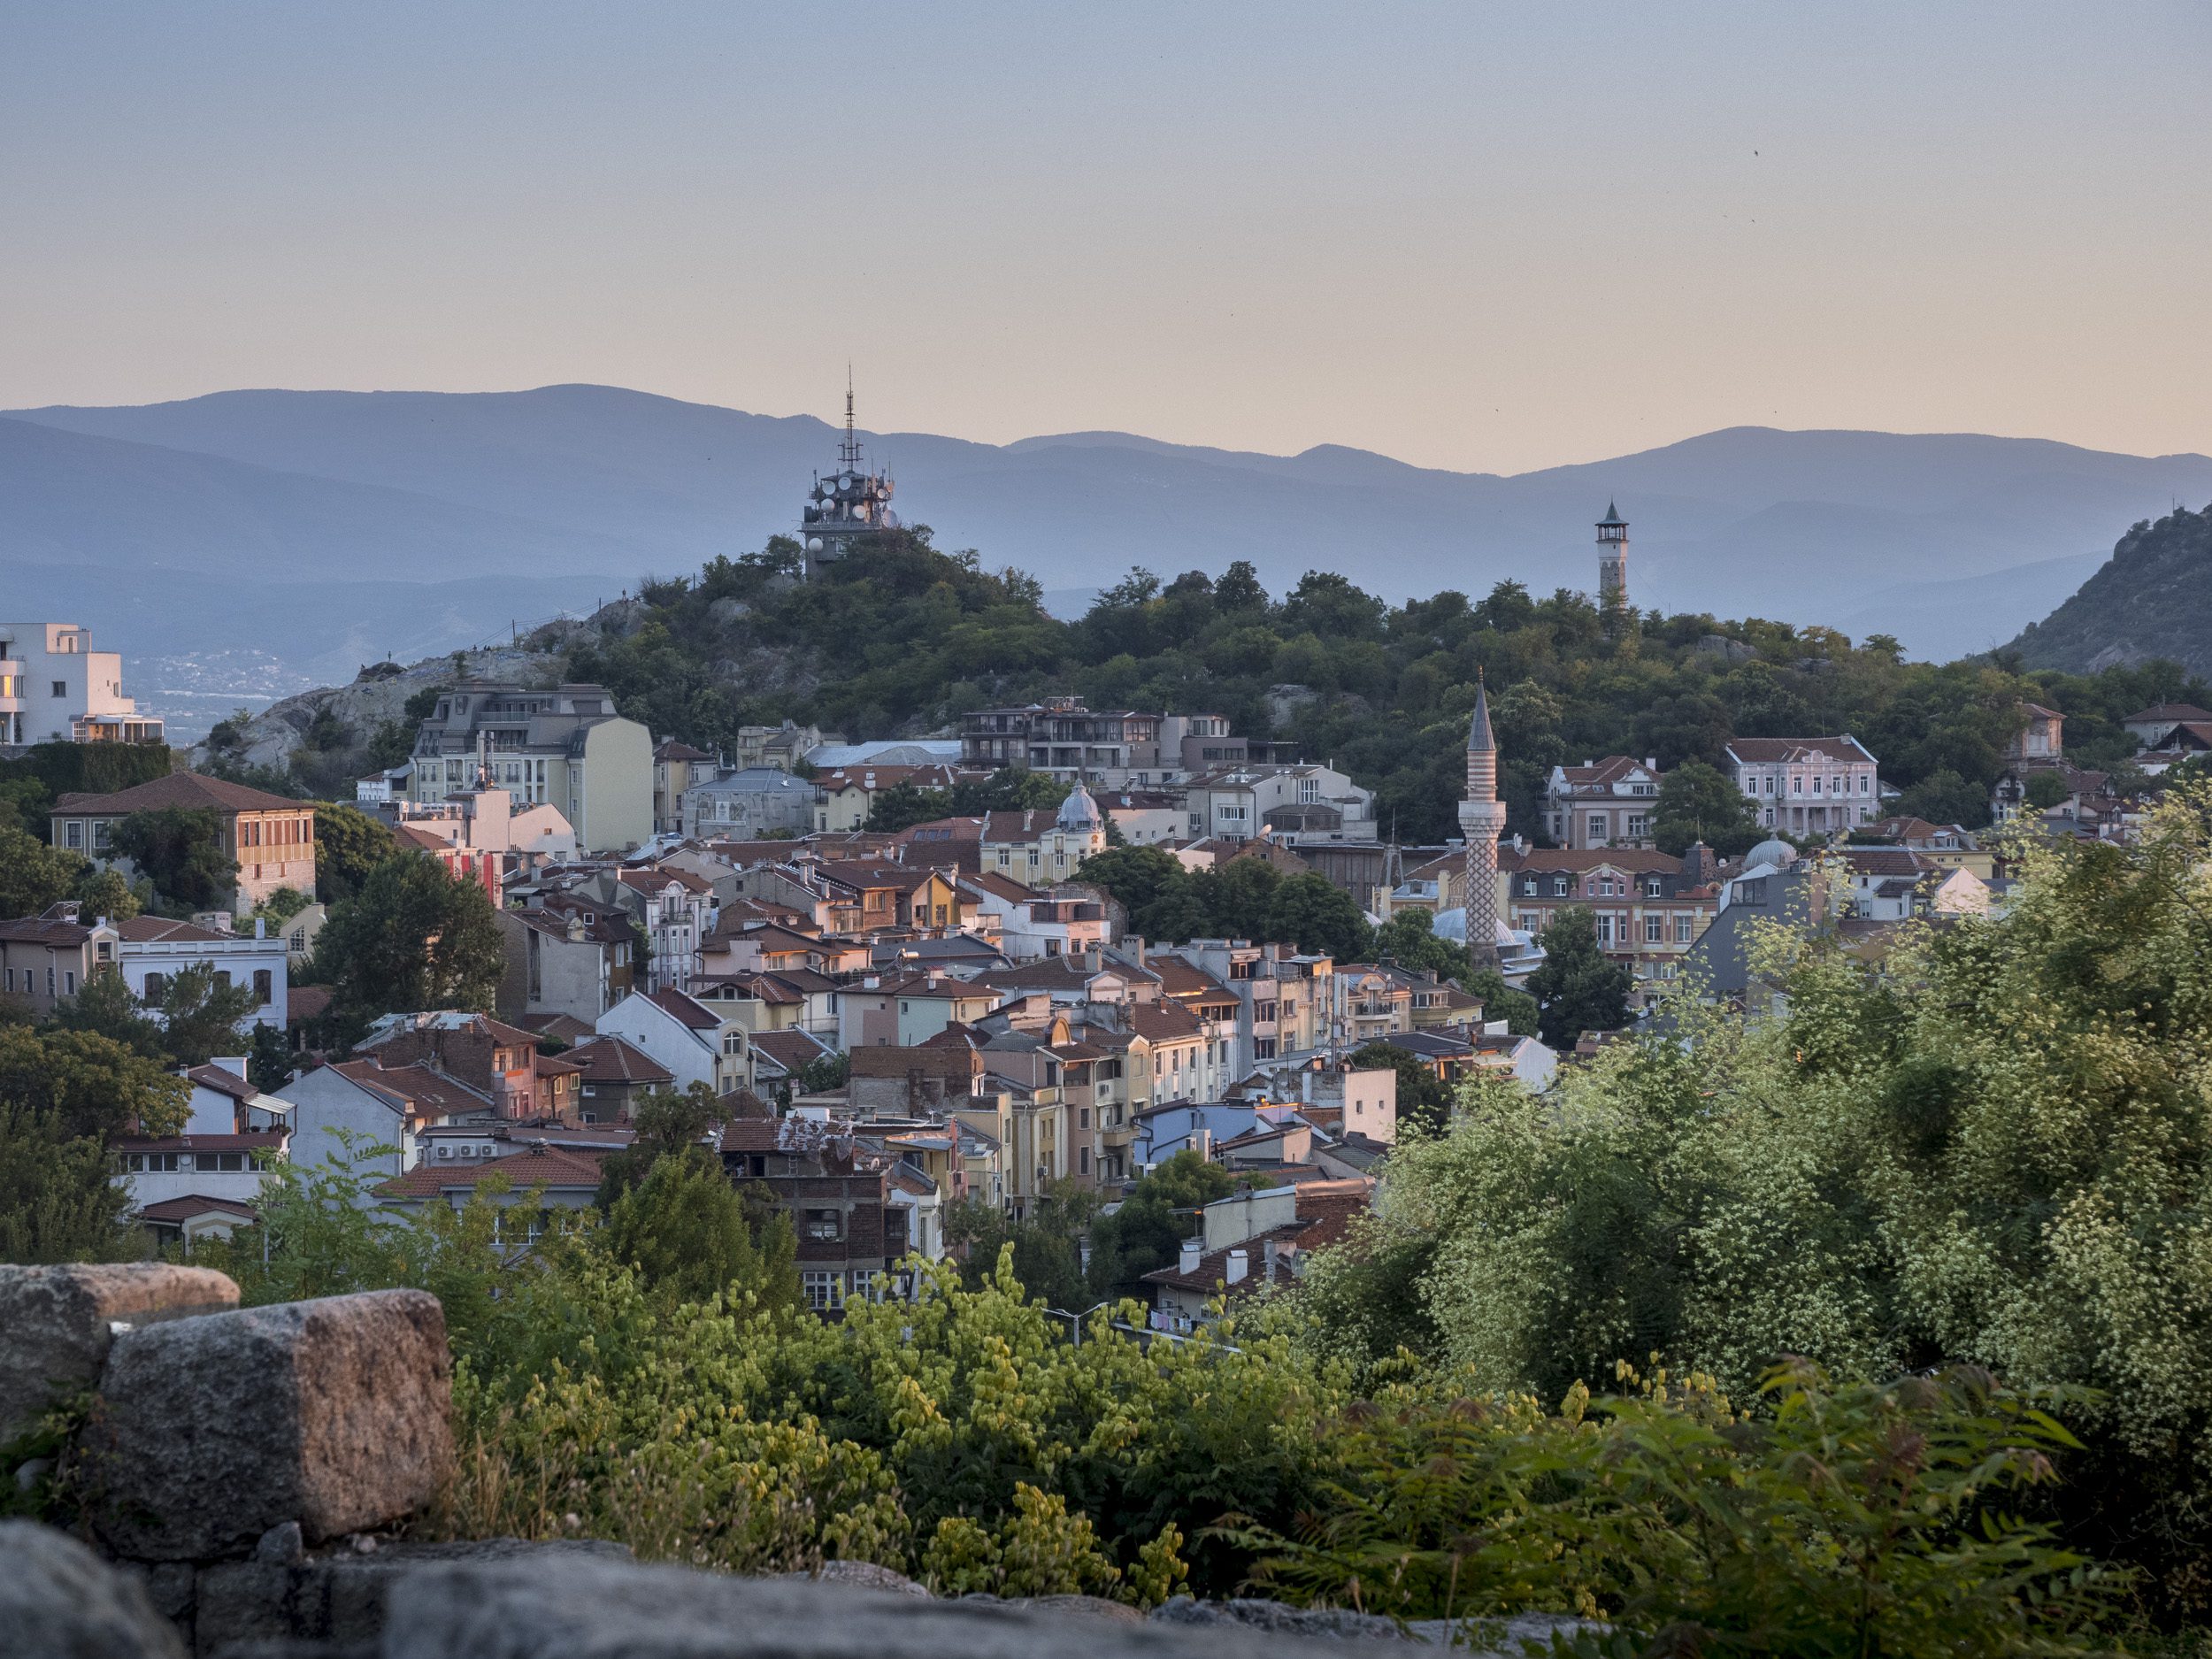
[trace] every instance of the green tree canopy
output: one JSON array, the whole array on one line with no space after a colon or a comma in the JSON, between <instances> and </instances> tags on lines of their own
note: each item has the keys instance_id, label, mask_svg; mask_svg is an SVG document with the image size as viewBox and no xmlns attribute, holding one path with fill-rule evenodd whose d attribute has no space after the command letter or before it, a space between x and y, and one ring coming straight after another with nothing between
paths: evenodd
<instances>
[{"instance_id":1,"label":"green tree canopy","mask_svg":"<svg viewBox=\"0 0 2212 1659\"><path fill-rule=\"evenodd\" d=\"M86 870L86 861L76 854L51 848L41 838L18 828L0 826L0 918L35 917L54 904L69 898L76 891Z\"/></svg>"},{"instance_id":2,"label":"green tree canopy","mask_svg":"<svg viewBox=\"0 0 2212 1659\"><path fill-rule=\"evenodd\" d=\"M193 912L222 908L230 902L238 875L238 865L222 849L222 821L219 814L208 808L165 807L133 813L117 822L111 832L110 851L128 859L150 880L158 897L178 912Z\"/></svg>"},{"instance_id":3,"label":"green tree canopy","mask_svg":"<svg viewBox=\"0 0 2212 1659\"><path fill-rule=\"evenodd\" d=\"M1663 779L1654 809L1653 838L1659 849L1678 857L1700 840L1722 857L1737 858L1747 851L1763 836L1755 806L1742 790L1719 771L1698 759L1688 759L1671 769Z\"/></svg>"},{"instance_id":4,"label":"green tree canopy","mask_svg":"<svg viewBox=\"0 0 2212 1659\"><path fill-rule=\"evenodd\" d=\"M334 987L340 1003L357 1019L372 1019L388 1012L455 1009L488 1010L506 961L502 932L485 890L474 880L453 878L434 859L402 852L374 866L356 895L334 906L317 939L316 968Z\"/></svg>"},{"instance_id":5,"label":"green tree canopy","mask_svg":"<svg viewBox=\"0 0 2212 1659\"><path fill-rule=\"evenodd\" d=\"M607 1213L605 1242L612 1256L635 1268L649 1289L672 1303L750 1295L764 1304L795 1310L799 1301L795 1237L789 1216L780 1211L754 1220L714 1154L696 1146L657 1157L642 1181L624 1194Z\"/></svg>"},{"instance_id":6,"label":"green tree canopy","mask_svg":"<svg viewBox=\"0 0 2212 1659\"><path fill-rule=\"evenodd\" d=\"M1176 1262L1181 1241L1200 1231L1203 1206L1230 1194L1238 1179L1225 1168L1187 1148L1152 1168L1111 1215L1101 1215L1091 1227L1089 1283L1094 1296L1142 1295L1142 1275Z\"/></svg>"},{"instance_id":7,"label":"green tree canopy","mask_svg":"<svg viewBox=\"0 0 2212 1659\"><path fill-rule=\"evenodd\" d=\"M1369 955L1373 932L1352 896L1317 873L1307 872L1279 881L1271 896L1260 936L1295 946L1302 952L1326 954L1340 961L1362 960Z\"/></svg>"},{"instance_id":8,"label":"green tree canopy","mask_svg":"<svg viewBox=\"0 0 2212 1659\"><path fill-rule=\"evenodd\" d=\"M1555 1049L1571 1049L1584 1032L1617 1030L1628 1023L1627 996L1632 982L1629 970L1605 958L1598 948L1594 913L1579 905L1562 909L1538 938L1548 956L1528 980L1528 990L1540 1007L1539 1029L1544 1041Z\"/></svg>"},{"instance_id":9,"label":"green tree canopy","mask_svg":"<svg viewBox=\"0 0 2212 1659\"><path fill-rule=\"evenodd\" d=\"M373 871L400 851L395 834L382 822L346 803L317 803L315 811L317 897L331 905L357 894Z\"/></svg>"}]
</instances>

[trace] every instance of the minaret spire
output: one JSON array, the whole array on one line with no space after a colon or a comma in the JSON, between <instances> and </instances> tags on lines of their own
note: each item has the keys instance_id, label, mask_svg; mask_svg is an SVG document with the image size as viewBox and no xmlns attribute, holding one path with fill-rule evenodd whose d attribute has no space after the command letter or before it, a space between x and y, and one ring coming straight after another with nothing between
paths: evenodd
<instances>
[{"instance_id":1,"label":"minaret spire","mask_svg":"<svg viewBox=\"0 0 2212 1659\"><path fill-rule=\"evenodd\" d=\"M1466 784L1457 814L1464 840L1464 907L1466 947L1478 967L1496 964L1497 893L1497 847L1507 810L1497 799L1498 749L1490 718L1485 675L1479 666L1477 694L1466 749Z\"/></svg>"}]
</instances>

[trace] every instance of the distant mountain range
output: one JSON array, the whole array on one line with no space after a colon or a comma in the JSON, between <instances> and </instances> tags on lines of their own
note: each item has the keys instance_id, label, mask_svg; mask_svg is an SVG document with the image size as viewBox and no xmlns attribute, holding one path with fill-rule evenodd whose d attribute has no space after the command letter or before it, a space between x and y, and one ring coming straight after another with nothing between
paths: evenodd
<instances>
[{"instance_id":1,"label":"distant mountain range","mask_svg":"<svg viewBox=\"0 0 2212 1659\"><path fill-rule=\"evenodd\" d=\"M995 446L922 434L863 434L896 476L900 511L936 529L938 543L1034 572L1062 607L1134 564L1168 574L1249 558L1278 592L1310 568L1334 569L1393 600L1453 587L1477 595L1509 576L1539 591L1594 587L1594 524L1612 499L1632 523L1631 595L1640 604L1893 634L1916 655L1947 658L2007 641L2079 587L2126 524L2212 496L2212 459L2196 454L2141 458L2028 439L1732 428L1632 456L1509 477L1425 469L1335 445L1283 457L1162 443L1117 433L1076 433ZM211 638L258 647L307 680L342 678L387 649L403 657L471 644L613 593L644 574L672 575L790 530L814 472L834 465L838 431L812 417L772 418L597 386L490 394L237 391L156 406L20 410L0 419L0 578L15 604L82 621L134 657L173 656Z\"/></svg>"}]
</instances>

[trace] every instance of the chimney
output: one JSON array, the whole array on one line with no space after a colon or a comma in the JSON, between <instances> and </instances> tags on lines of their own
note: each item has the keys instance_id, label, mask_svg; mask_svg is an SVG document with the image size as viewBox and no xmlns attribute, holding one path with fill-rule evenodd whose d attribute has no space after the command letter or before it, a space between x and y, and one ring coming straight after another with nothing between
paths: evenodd
<instances>
[{"instance_id":1,"label":"chimney","mask_svg":"<svg viewBox=\"0 0 2212 1659\"><path fill-rule=\"evenodd\" d=\"M1231 1249L1228 1253L1225 1277L1227 1284L1233 1285L1242 1282L1248 1274L1248 1252L1242 1245Z\"/></svg>"},{"instance_id":2,"label":"chimney","mask_svg":"<svg viewBox=\"0 0 2212 1659\"><path fill-rule=\"evenodd\" d=\"M1647 757L1644 760L1643 764L1647 770L1657 771L1655 758Z\"/></svg>"},{"instance_id":3,"label":"chimney","mask_svg":"<svg viewBox=\"0 0 2212 1659\"><path fill-rule=\"evenodd\" d=\"M1278 1270L1279 1241L1271 1235L1263 1240L1263 1284L1272 1285Z\"/></svg>"},{"instance_id":4,"label":"chimney","mask_svg":"<svg viewBox=\"0 0 2212 1659\"><path fill-rule=\"evenodd\" d=\"M1202 1253L1202 1240L1194 1238L1182 1240L1179 1247L1178 1271L1187 1275L1195 1273L1199 1269Z\"/></svg>"}]
</instances>

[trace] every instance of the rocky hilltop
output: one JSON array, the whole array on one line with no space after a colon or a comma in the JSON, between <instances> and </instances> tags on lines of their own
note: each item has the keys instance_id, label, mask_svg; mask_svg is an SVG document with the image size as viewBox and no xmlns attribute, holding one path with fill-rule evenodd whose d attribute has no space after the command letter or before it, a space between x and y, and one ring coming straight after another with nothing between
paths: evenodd
<instances>
[{"instance_id":1,"label":"rocky hilltop","mask_svg":"<svg viewBox=\"0 0 2212 1659\"><path fill-rule=\"evenodd\" d=\"M2212 605L2207 603L2208 584L2212 582L2212 505L2199 512L2182 508L2155 521L2139 521L2117 542L2112 557L2045 620L2026 628L2011 645L2026 666L2088 673L2110 666L2167 658L2198 674L2212 673Z\"/></svg>"}]
</instances>

